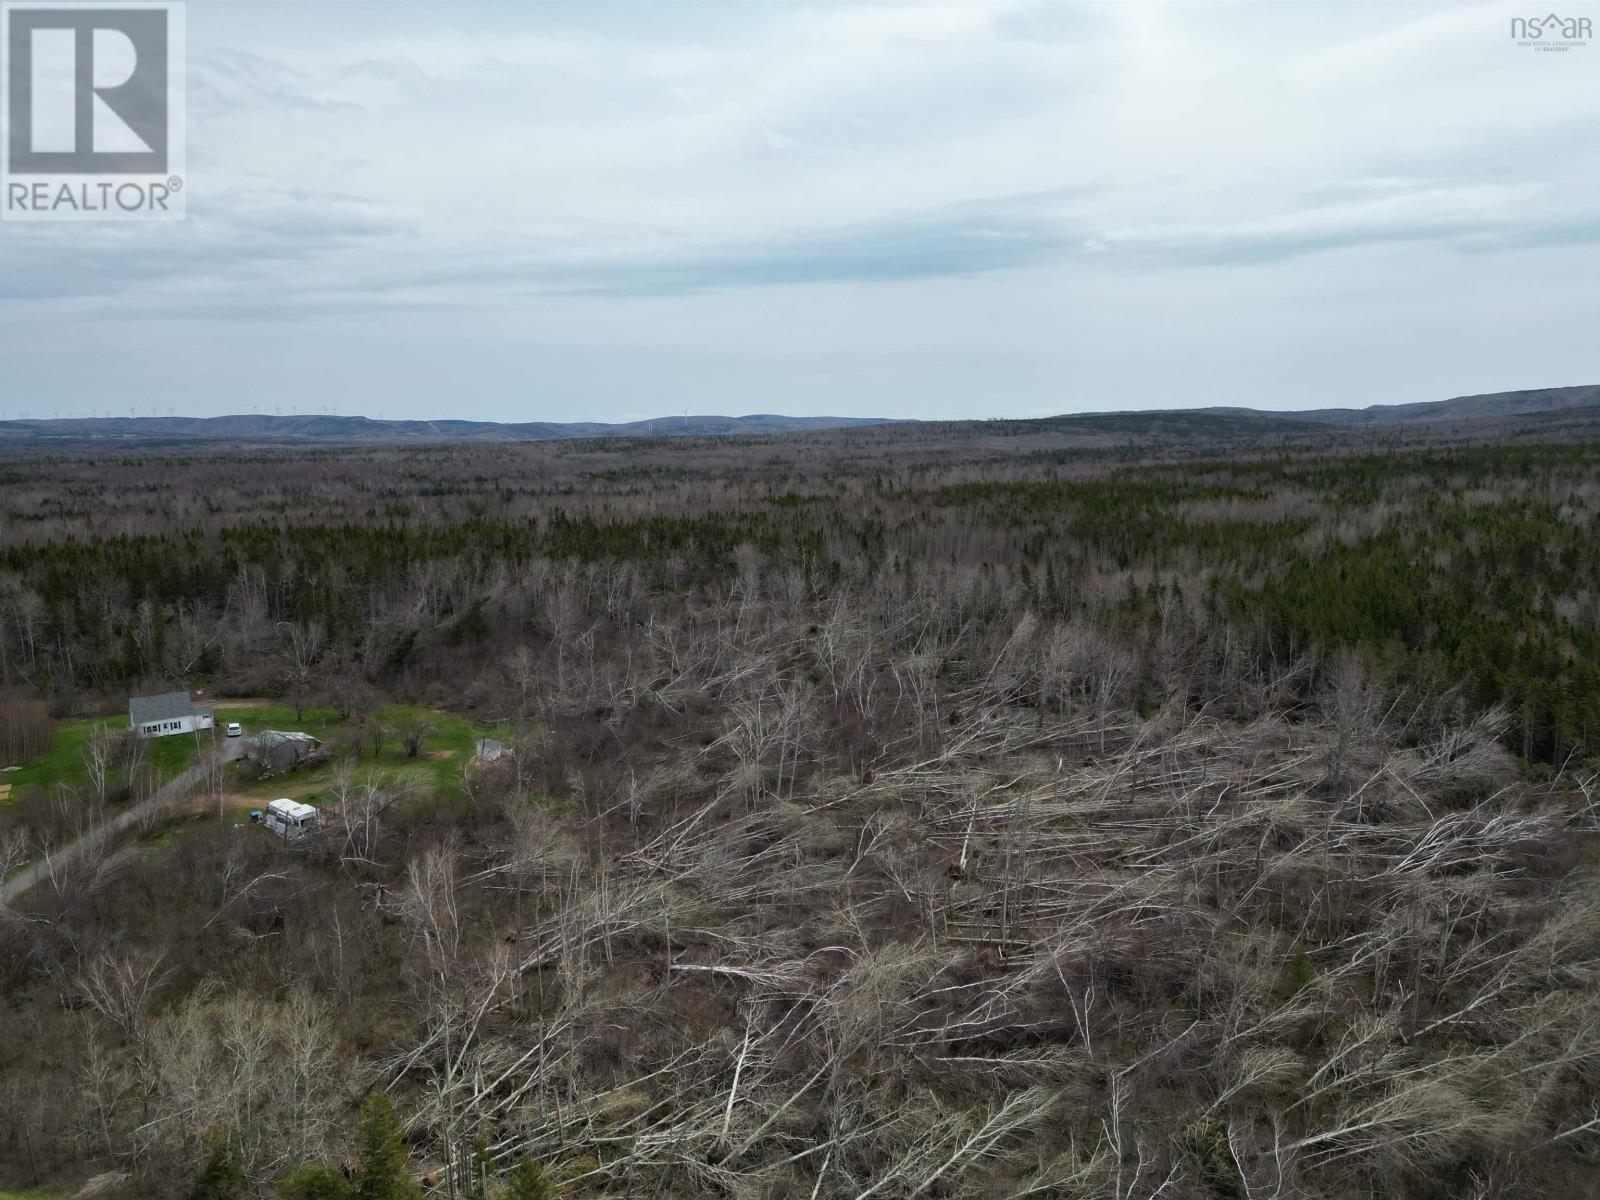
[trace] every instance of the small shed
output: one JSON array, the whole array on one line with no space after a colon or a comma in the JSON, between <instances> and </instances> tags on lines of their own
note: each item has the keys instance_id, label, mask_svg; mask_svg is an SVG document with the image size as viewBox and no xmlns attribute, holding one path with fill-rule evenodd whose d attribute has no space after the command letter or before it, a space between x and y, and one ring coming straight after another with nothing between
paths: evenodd
<instances>
[{"instance_id":1,"label":"small shed","mask_svg":"<svg viewBox=\"0 0 1600 1200\"><path fill-rule=\"evenodd\" d=\"M507 751L502 743L492 738L482 738L477 741L474 758L481 763L488 763L498 761Z\"/></svg>"},{"instance_id":2,"label":"small shed","mask_svg":"<svg viewBox=\"0 0 1600 1200\"><path fill-rule=\"evenodd\" d=\"M160 737L193 732L212 728L214 724L213 710L195 707L188 692L173 692L145 697L130 697L128 704L130 727L143 737Z\"/></svg>"}]
</instances>

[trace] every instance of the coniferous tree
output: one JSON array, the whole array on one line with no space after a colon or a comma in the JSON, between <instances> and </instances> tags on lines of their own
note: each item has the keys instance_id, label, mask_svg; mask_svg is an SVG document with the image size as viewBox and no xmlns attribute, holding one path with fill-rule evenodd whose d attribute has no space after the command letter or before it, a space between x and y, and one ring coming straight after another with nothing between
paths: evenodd
<instances>
[{"instance_id":1,"label":"coniferous tree","mask_svg":"<svg viewBox=\"0 0 1600 1200\"><path fill-rule=\"evenodd\" d=\"M556 1192L544 1168L531 1159L525 1157L506 1177L496 1200L553 1200Z\"/></svg>"},{"instance_id":2,"label":"coniferous tree","mask_svg":"<svg viewBox=\"0 0 1600 1200\"><path fill-rule=\"evenodd\" d=\"M415 1200L422 1194L409 1172L409 1152L390 1097L380 1091L373 1091L363 1103L358 1118L357 1138L360 1161L352 1194L355 1200Z\"/></svg>"},{"instance_id":3,"label":"coniferous tree","mask_svg":"<svg viewBox=\"0 0 1600 1200\"><path fill-rule=\"evenodd\" d=\"M243 1195L246 1180L236 1147L231 1139L217 1138L212 1141L210 1152L190 1194L191 1200L234 1200Z\"/></svg>"}]
</instances>

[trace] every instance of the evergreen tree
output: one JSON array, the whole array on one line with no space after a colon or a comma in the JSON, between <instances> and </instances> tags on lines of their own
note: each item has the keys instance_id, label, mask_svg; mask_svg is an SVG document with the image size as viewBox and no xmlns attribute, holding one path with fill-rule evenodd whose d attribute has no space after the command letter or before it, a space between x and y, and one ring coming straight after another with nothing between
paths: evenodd
<instances>
[{"instance_id":1,"label":"evergreen tree","mask_svg":"<svg viewBox=\"0 0 1600 1200\"><path fill-rule=\"evenodd\" d=\"M524 1158L506 1177L502 1187L496 1200L554 1200L555 1190L543 1167L530 1158Z\"/></svg>"},{"instance_id":2,"label":"evergreen tree","mask_svg":"<svg viewBox=\"0 0 1600 1200\"><path fill-rule=\"evenodd\" d=\"M354 1194L350 1183L338 1167L324 1163L308 1163L302 1165L277 1185L276 1193L280 1200L352 1200Z\"/></svg>"},{"instance_id":3,"label":"evergreen tree","mask_svg":"<svg viewBox=\"0 0 1600 1200\"><path fill-rule=\"evenodd\" d=\"M421 1196L420 1190L409 1172L409 1152L391 1101L385 1093L374 1090L363 1103L358 1120L357 1138L360 1161L353 1191L354 1200L415 1200Z\"/></svg>"},{"instance_id":4,"label":"evergreen tree","mask_svg":"<svg viewBox=\"0 0 1600 1200\"><path fill-rule=\"evenodd\" d=\"M245 1178L237 1149L232 1140L227 1138L211 1138L211 1150L190 1194L192 1200L235 1200L244 1194Z\"/></svg>"}]
</instances>

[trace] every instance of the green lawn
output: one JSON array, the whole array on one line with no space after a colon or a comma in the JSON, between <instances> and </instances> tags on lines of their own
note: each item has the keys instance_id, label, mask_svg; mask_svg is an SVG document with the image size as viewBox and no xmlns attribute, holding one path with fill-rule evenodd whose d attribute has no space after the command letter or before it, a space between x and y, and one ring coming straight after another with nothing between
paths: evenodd
<instances>
[{"instance_id":1,"label":"green lawn","mask_svg":"<svg viewBox=\"0 0 1600 1200\"><path fill-rule=\"evenodd\" d=\"M425 785L445 794L459 794L461 767L471 758L478 738L505 732L492 727L479 727L461 716L412 706L390 705L370 717L391 729L377 757L365 742L354 764L359 773L376 769L388 776L410 771L420 773ZM279 705L230 706L223 702L216 709L218 725L238 720L247 736L265 729L306 732L327 742L358 738L362 728L359 720L342 721L331 708L307 707L298 722L291 707ZM257 801L285 797L316 803L331 785L337 766L328 763L252 782L239 775L230 786L230 791ZM431 727L415 759L407 757L396 727L421 715Z\"/></svg>"},{"instance_id":2,"label":"green lawn","mask_svg":"<svg viewBox=\"0 0 1600 1200\"><path fill-rule=\"evenodd\" d=\"M52 747L46 755L19 766L20 769L0 774L0 782L13 784L13 796L27 786L50 787L60 782L75 786L85 784L88 778L82 755L83 750L94 729L103 724L112 731L126 730L128 725L126 713L60 721L56 725ZM149 759L164 777L171 777L190 762L195 747L194 737L186 735L152 739L149 749Z\"/></svg>"},{"instance_id":3,"label":"green lawn","mask_svg":"<svg viewBox=\"0 0 1600 1200\"><path fill-rule=\"evenodd\" d=\"M379 710L373 717L391 729L377 758L365 742L356 765L360 770L378 769L387 773L418 771L427 785L451 795L460 792L460 768L472 756L477 738L505 733L492 727L477 727L461 716L410 706L392 705ZM104 724L113 730L127 728L126 715L118 714L57 722L52 748L47 754L0 775L0 783L11 783L13 798L28 786L83 785L88 782L81 752L95 727ZM357 720L344 721L331 708L307 707L298 721L290 705L221 702L214 704L219 738L229 722L240 722L246 736L267 729L303 731L324 741L356 737L362 728ZM298 799L314 798L327 789L335 767L328 764L254 782L236 776L229 790L252 799L270 799L285 795ZM191 762L196 743L191 735L152 739L149 749L150 760L165 777L175 774ZM416 759L408 759L396 727L421 714L432 727Z\"/></svg>"}]
</instances>

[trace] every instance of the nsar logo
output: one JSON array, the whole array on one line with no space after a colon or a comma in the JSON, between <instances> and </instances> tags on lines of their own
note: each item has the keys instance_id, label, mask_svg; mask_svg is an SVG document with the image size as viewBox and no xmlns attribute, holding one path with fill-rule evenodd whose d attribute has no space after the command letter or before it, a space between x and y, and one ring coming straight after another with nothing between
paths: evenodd
<instances>
[{"instance_id":1,"label":"nsar logo","mask_svg":"<svg viewBox=\"0 0 1600 1200\"><path fill-rule=\"evenodd\" d=\"M1592 20L1588 17L1563 17L1553 12L1541 17L1516 17L1511 19L1511 36L1519 45L1544 51L1565 51L1584 46L1592 36Z\"/></svg>"}]
</instances>

